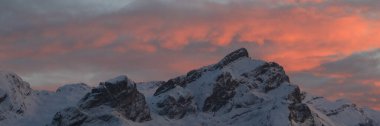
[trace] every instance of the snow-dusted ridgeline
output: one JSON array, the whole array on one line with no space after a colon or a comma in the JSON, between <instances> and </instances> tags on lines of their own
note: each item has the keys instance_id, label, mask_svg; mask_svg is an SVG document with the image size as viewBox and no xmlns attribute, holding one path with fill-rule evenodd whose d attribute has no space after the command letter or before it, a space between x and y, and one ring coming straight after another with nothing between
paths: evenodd
<instances>
[{"instance_id":1,"label":"snow-dusted ridgeline","mask_svg":"<svg viewBox=\"0 0 380 126\"><path fill-rule=\"evenodd\" d=\"M126 76L120 76L101 83L96 87L91 88L84 84L73 84L64 86L53 92L32 90L28 84L15 74L4 72L0 72L0 125L31 126L49 125L54 126L106 126L110 125L119 126L129 125L134 126L181 125L185 126L204 125L213 125L218 126L222 125L259 126L380 126L380 113L371 109L361 108L346 100L329 101L322 97L315 96L302 92L297 85L292 84L282 67L276 63L251 59L246 49L242 48L230 53L218 63L193 70L184 75L163 81L135 83Z\"/></svg>"}]
</instances>

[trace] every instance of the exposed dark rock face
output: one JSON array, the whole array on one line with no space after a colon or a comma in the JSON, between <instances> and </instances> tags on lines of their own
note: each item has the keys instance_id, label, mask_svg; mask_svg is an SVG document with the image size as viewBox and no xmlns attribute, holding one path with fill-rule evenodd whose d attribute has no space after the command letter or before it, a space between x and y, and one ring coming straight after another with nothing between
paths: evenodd
<instances>
[{"instance_id":1,"label":"exposed dark rock face","mask_svg":"<svg viewBox=\"0 0 380 126\"><path fill-rule=\"evenodd\" d=\"M190 83L196 80L202 76L202 73L206 71L206 69L199 69L197 70L193 70L187 73L185 81L185 83ZM183 87L187 85L179 85Z\"/></svg>"},{"instance_id":2,"label":"exposed dark rock face","mask_svg":"<svg viewBox=\"0 0 380 126\"><path fill-rule=\"evenodd\" d=\"M8 96L8 94L6 94L6 92L1 89L0 90L0 104L1 106L2 102L4 102ZM6 115L4 114L2 114L0 113L0 121L6 119ZM7 110L0 110L0 112L5 113Z\"/></svg>"},{"instance_id":3,"label":"exposed dark rock face","mask_svg":"<svg viewBox=\"0 0 380 126\"><path fill-rule=\"evenodd\" d=\"M264 85L264 91L267 92L277 87L281 84L285 82L290 82L289 78L286 74L282 66L278 65L277 63L271 62L269 63L267 63L260 67L248 73L243 74L242 76L247 77L253 77L260 83L257 85Z\"/></svg>"},{"instance_id":4,"label":"exposed dark rock face","mask_svg":"<svg viewBox=\"0 0 380 126\"><path fill-rule=\"evenodd\" d=\"M230 99L235 96L235 88L238 86L239 82L232 79L232 77L230 73L223 73L217 78L216 82L212 95L207 98L203 107L203 111L210 111L215 112L217 111L226 104L227 104Z\"/></svg>"},{"instance_id":5,"label":"exposed dark rock face","mask_svg":"<svg viewBox=\"0 0 380 126\"><path fill-rule=\"evenodd\" d=\"M0 89L0 104L6 99L8 95Z\"/></svg>"},{"instance_id":6,"label":"exposed dark rock face","mask_svg":"<svg viewBox=\"0 0 380 126\"><path fill-rule=\"evenodd\" d=\"M303 103L293 103L289 105L290 114L289 116L289 120L292 120L297 123L303 123L307 121L314 125L314 121L311 111L307 105Z\"/></svg>"},{"instance_id":7,"label":"exposed dark rock face","mask_svg":"<svg viewBox=\"0 0 380 126\"><path fill-rule=\"evenodd\" d=\"M312 126L316 125L315 124L315 121L311 111L307 105L308 104L302 103L302 101L304 98L304 96L297 85L294 89L288 96L288 100L292 101L294 103L289 104L288 108L290 112L289 116L289 120L297 123L301 123L301 124L306 122Z\"/></svg>"},{"instance_id":8,"label":"exposed dark rock face","mask_svg":"<svg viewBox=\"0 0 380 126\"><path fill-rule=\"evenodd\" d=\"M214 64L214 68L218 69L222 68L227 65L240 58L245 57L249 57L249 55L248 51L244 48L241 48L229 54L223 58L220 62L215 65Z\"/></svg>"},{"instance_id":9,"label":"exposed dark rock face","mask_svg":"<svg viewBox=\"0 0 380 126\"><path fill-rule=\"evenodd\" d=\"M119 122L118 118L116 116L108 114L93 116L94 115L89 115L84 111L78 108L74 107L69 107L59 112L54 115L53 120L51 125L54 126L74 126L91 125L95 125L93 124L100 125L111 125Z\"/></svg>"},{"instance_id":10,"label":"exposed dark rock face","mask_svg":"<svg viewBox=\"0 0 380 126\"><path fill-rule=\"evenodd\" d=\"M148 107L146 103L144 95L137 90L135 83L131 81L127 78L114 83L109 82L101 83L98 88L93 89L91 93L87 94L80 102L82 103L78 106L82 109L90 109L102 105L106 105L114 108L128 119L139 122L146 121L151 119Z\"/></svg>"},{"instance_id":11,"label":"exposed dark rock face","mask_svg":"<svg viewBox=\"0 0 380 126\"><path fill-rule=\"evenodd\" d=\"M299 87L297 85L296 87L291 94L288 95L288 99L291 101L293 101L293 103L301 103L304 98L304 96L301 92Z\"/></svg>"},{"instance_id":12,"label":"exposed dark rock face","mask_svg":"<svg viewBox=\"0 0 380 126\"><path fill-rule=\"evenodd\" d=\"M156 96L167 91L176 87L177 86L186 87L187 84L192 82L196 80L201 77L204 72L209 71L209 69L196 69L198 70L193 70L189 72L188 72L186 76L182 76L171 79L166 82L159 87L154 94L154 96Z\"/></svg>"},{"instance_id":13,"label":"exposed dark rock face","mask_svg":"<svg viewBox=\"0 0 380 126\"><path fill-rule=\"evenodd\" d=\"M229 102L235 95L235 88L239 85L238 81L233 79L231 74L227 72L218 76L213 84L214 86L212 93L209 97L207 97L202 108L202 111L207 112L215 112L217 111ZM166 115L170 118L174 119L178 119L182 118L188 113L192 113L196 111L196 107L194 105L193 96L189 95L192 93L175 93L180 95L179 96L163 95L164 99L160 101L157 103L157 107L160 109L159 112L160 115ZM180 87L173 89L176 92L187 92L182 89L184 88L180 86Z\"/></svg>"},{"instance_id":14,"label":"exposed dark rock face","mask_svg":"<svg viewBox=\"0 0 380 126\"><path fill-rule=\"evenodd\" d=\"M167 96L165 99L157 103L157 107L160 108L159 113L161 115L165 115L172 119L180 119L184 117L187 113L191 113L195 112L196 108L192 104L193 97L189 96L190 97L181 96L177 99L171 96Z\"/></svg>"},{"instance_id":15,"label":"exposed dark rock face","mask_svg":"<svg viewBox=\"0 0 380 126\"><path fill-rule=\"evenodd\" d=\"M106 82L102 83L96 88L92 89L92 91L85 96L79 103L78 111L72 108L61 111L56 114L57 119L53 120L52 124L65 124L71 122L79 122L74 120L70 121L71 120L66 118L64 119L60 119L61 117L86 116L82 118L89 119L99 119L104 121L105 117L118 118L112 115L104 115L94 114L94 112L92 116L93 109L97 109L102 108L105 106L110 108L124 117L125 118L133 121L140 122L151 120L150 112L146 102L143 94L139 92L136 88L136 84L132 81L125 77L118 77L117 81L111 82ZM79 112L83 111L90 114L88 115L84 115ZM58 120L70 120L65 122L55 122ZM79 120L80 123L84 121ZM59 126L65 126L63 125L56 125Z\"/></svg>"},{"instance_id":16,"label":"exposed dark rock face","mask_svg":"<svg viewBox=\"0 0 380 126\"><path fill-rule=\"evenodd\" d=\"M168 81L163 84L158 88L154 94L154 96L156 96L163 93L168 91L174 88L178 85L184 85L185 81L184 77L176 77L176 78L168 80Z\"/></svg>"},{"instance_id":17,"label":"exposed dark rock face","mask_svg":"<svg viewBox=\"0 0 380 126\"><path fill-rule=\"evenodd\" d=\"M209 68L204 68L193 70L189 72L188 72L186 76L182 76L174 78L169 80L157 89L157 90L154 94L154 96L156 96L165 92L176 87L177 85L182 87L186 87L187 84L192 82L196 80L202 76L204 72L208 71L212 71L223 68L225 66L240 58L245 57L249 57L248 51L244 48L241 48L231 53L224 57L221 61Z\"/></svg>"},{"instance_id":18,"label":"exposed dark rock face","mask_svg":"<svg viewBox=\"0 0 380 126\"><path fill-rule=\"evenodd\" d=\"M77 108L73 107L69 107L55 114L52 125L55 126L79 126L83 124L89 117L83 113Z\"/></svg>"}]
</instances>

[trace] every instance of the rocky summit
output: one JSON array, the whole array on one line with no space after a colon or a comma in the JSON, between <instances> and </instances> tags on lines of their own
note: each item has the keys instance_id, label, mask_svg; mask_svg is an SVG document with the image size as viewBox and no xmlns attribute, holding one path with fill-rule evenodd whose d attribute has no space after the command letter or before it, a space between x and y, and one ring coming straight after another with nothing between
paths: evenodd
<instances>
[{"instance_id":1,"label":"rocky summit","mask_svg":"<svg viewBox=\"0 0 380 126\"><path fill-rule=\"evenodd\" d=\"M104 125L108 125L120 123L124 118L132 121L139 122L147 121L151 120L150 112L145 99L144 95L138 91L135 83L125 76L121 76L114 79L101 83L100 83L98 87L94 88L79 101L78 106L67 108L59 112L54 116L53 120L52 125L57 126L80 125L85 125L91 123L99 124Z\"/></svg>"},{"instance_id":2,"label":"rocky summit","mask_svg":"<svg viewBox=\"0 0 380 126\"><path fill-rule=\"evenodd\" d=\"M171 78L166 81L160 81L136 83L126 76L120 76L101 83L96 87L90 87L85 84L73 84L61 87L56 92L38 91L30 89L29 84L25 82L15 74L2 73L0 78L0 125L35 126L45 125L50 126L148 126L167 125L196 126L200 125L217 126L332 126L380 126L380 112L365 108L361 108L346 100L329 101L322 97L312 95L301 91L298 85L293 84L282 66L276 63L254 59L250 57L247 49L242 48L228 54L217 63L189 71L187 74Z\"/></svg>"}]
</instances>

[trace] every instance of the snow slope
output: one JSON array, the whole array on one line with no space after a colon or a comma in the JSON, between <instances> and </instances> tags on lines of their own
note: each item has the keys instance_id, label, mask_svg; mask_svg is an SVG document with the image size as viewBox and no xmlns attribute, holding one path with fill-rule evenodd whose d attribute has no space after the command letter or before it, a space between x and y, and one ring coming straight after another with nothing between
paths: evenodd
<instances>
[{"instance_id":1,"label":"snow slope","mask_svg":"<svg viewBox=\"0 0 380 126\"><path fill-rule=\"evenodd\" d=\"M366 108L360 108L355 104L347 100L345 100L341 99L334 102L328 100L322 97L315 96L309 95L311 94L306 94L306 98L304 100L305 103L316 112L319 117L324 117L321 119L327 120L331 123L335 124L337 126L380 126L380 117L379 115L380 113Z\"/></svg>"},{"instance_id":2,"label":"snow slope","mask_svg":"<svg viewBox=\"0 0 380 126\"><path fill-rule=\"evenodd\" d=\"M0 125L3 126L32 126L30 125L40 126L48 124L51 120L56 112L69 106L75 105L90 89L90 87L85 84L69 84L62 87L58 88L56 92L42 91L36 91L31 89L28 83L23 81L20 77L13 73L5 72L0 72L0 95L6 96L0 103L0 115L3 119L0 119Z\"/></svg>"}]
</instances>

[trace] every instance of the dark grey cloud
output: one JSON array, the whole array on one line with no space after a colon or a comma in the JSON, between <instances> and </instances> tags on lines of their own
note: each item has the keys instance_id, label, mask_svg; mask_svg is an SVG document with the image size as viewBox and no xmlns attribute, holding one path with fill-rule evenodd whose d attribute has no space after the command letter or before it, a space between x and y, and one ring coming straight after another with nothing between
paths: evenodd
<instances>
[{"instance_id":1,"label":"dark grey cloud","mask_svg":"<svg viewBox=\"0 0 380 126\"><path fill-rule=\"evenodd\" d=\"M293 82L300 85L307 91L333 99L343 98L348 99L352 101L361 105L366 106L373 107L379 109L380 105L380 62L380 49L365 52L355 53L350 56L344 58L333 62L329 62L322 64L318 67L309 71L305 72L297 72L291 74Z\"/></svg>"},{"instance_id":2,"label":"dark grey cloud","mask_svg":"<svg viewBox=\"0 0 380 126\"><path fill-rule=\"evenodd\" d=\"M356 53L350 56L335 62L328 63L322 64L320 68L321 70L320 72L323 74L349 74L349 76L352 76L356 78L354 79L362 79L360 80L379 78L380 76L380 50L375 50L373 51L361 53Z\"/></svg>"},{"instance_id":3,"label":"dark grey cloud","mask_svg":"<svg viewBox=\"0 0 380 126\"><path fill-rule=\"evenodd\" d=\"M0 3L0 34L5 34L21 30L30 29L36 29L42 26L51 25L55 25L66 22L72 20L80 20L85 19L104 14L111 13L127 6L132 0L112 0L108 1L98 0L41 0L2 0Z\"/></svg>"}]
</instances>

